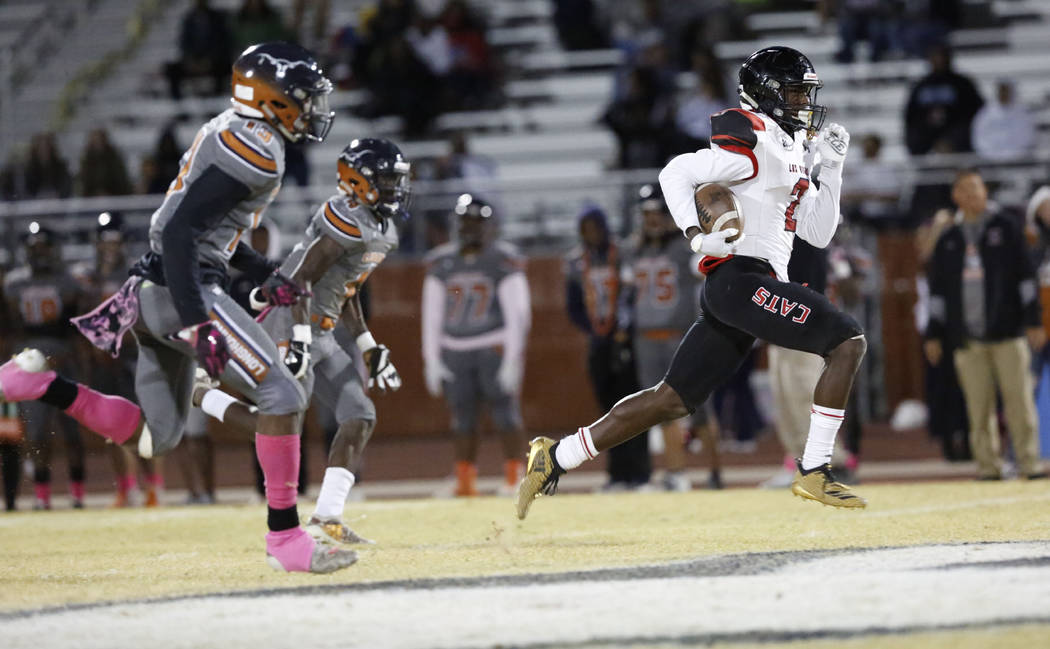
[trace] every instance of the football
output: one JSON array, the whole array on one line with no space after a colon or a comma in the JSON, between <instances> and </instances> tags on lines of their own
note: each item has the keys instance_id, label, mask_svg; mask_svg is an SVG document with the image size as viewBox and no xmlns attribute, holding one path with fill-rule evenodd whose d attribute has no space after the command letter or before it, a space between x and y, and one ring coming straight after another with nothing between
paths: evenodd
<instances>
[{"instance_id":1,"label":"football","mask_svg":"<svg viewBox=\"0 0 1050 649\"><path fill-rule=\"evenodd\" d=\"M717 183L706 183L697 187L694 197L701 230L706 234L729 228L735 228L739 233L725 240L731 242L739 238L743 230L743 216L738 203L732 191L724 185Z\"/></svg>"}]
</instances>

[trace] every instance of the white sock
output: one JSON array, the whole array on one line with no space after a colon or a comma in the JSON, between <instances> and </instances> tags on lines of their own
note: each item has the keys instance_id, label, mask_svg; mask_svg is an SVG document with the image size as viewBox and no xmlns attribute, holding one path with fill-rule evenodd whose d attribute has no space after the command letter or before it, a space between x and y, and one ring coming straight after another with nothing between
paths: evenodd
<instances>
[{"instance_id":1,"label":"white sock","mask_svg":"<svg viewBox=\"0 0 1050 649\"><path fill-rule=\"evenodd\" d=\"M343 467L327 467L315 509L314 515L322 519L337 519L341 520L347 497L355 481L355 475Z\"/></svg>"},{"instance_id":2,"label":"white sock","mask_svg":"<svg viewBox=\"0 0 1050 649\"><path fill-rule=\"evenodd\" d=\"M826 464L830 462L837 433L844 417L844 410L818 406L814 404L811 409L810 427L802 459L802 468L808 470Z\"/></svg>"},{"instance_id":3,"label":"white sock","mask_svg":"<svg viewBox=\"0 0 1050 649\"><path fill-rule=\"evenodd\" d=\"M201 409L207 414L220 421L224 421L225 411L232 405L239 401L227 393L217 389L209 389L202 398Z\"/></svg>"},{"instance_id":4,"label":"white sock","mask_svg":"<svg viewBox=\"0 0 1050 649\"><path fill-rule=\"evenodd\" d=\"M581 427L577 433L563 438L559 443L555 452L556 460L563 469L568 470L575 468L587 460L593 459L599 454L595 447L588 427Z\"/></svg>"}]
</instances>

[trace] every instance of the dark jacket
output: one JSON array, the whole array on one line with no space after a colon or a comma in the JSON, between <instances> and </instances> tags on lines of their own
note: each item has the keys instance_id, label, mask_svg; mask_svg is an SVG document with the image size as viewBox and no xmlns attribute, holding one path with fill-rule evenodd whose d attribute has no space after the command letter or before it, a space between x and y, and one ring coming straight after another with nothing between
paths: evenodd
<instances>
[{"instance_id":1,"label":"dark jacket","mask_svg":"<svg viewBox=\"0 0 1050 649\"><path fill-rule=\"evenodd\" d=\"M979 252L984 269L985 314L986 330L983 341L993 342L1023 336L1025 328L1041 326L1041 308L1035 271L1022 234L1012 219L1000 211L987 218L979 238ZM930 290L930 320L927 330L927 338L941 340L953 347L963 347L968 339L962 301L962 278L966 249L966 240L962 227L957 224L947 229L938 240L928 270Z\"/></svg>"}]
</instances>

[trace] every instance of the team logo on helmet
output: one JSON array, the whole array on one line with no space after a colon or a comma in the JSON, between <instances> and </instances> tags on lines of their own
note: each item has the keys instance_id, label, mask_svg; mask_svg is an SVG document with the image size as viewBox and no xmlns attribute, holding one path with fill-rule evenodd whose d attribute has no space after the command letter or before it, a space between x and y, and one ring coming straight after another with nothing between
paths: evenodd
<instances>
[{"instance_id":1,"label":"team logo on helmet","mask_svg":"<svg viewBox=\"0 0 1050 649\"><path fill-rule=\"evenodd\" d=\"M267 53L258 53L257 55L260 61L268 62L276 67L278 77L283 77L289 68L303 67L310 68L314 67L314 63L302 60L292 61L276 58Z\"/></svg>"}]
</instances>

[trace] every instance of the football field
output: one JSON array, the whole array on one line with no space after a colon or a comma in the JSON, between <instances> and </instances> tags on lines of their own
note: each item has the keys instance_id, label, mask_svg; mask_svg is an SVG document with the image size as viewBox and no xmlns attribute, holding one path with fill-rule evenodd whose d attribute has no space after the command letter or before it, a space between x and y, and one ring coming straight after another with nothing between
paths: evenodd
<instances>
[{"instance_id":1,"label":"football field","mask_svg":"<svg viewBox=\"0 0 1050 649\"><path fill-rule=\"evenodd\" d=\"M947 482L862 486L872 505L864 512L836 510L794 498L788 492L739 489L717 492L569 495L540 499L525 522L518 521L508 499L373 501L348 507L348 523L377 544L360 549L358 564L333 576L289 575L272 571L263 560L264 508L257 506L25 513L0 517L0 635L2 647L142 647L162 638L165 647L589 647L753 646L880 647L1033 647L1050 646L1050 489L1045 482Z\"/></svg>"}]
</instances>

